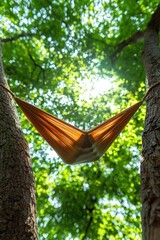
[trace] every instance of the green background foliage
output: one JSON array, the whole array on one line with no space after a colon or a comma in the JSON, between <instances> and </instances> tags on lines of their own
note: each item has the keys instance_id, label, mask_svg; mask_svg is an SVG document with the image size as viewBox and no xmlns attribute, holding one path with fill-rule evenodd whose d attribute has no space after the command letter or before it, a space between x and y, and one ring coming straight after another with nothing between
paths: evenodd
<instances>
[{"instance_id":1,"label":"green background foliage","mask_svg":"<svg viewBox=\"0 0 160 240\"><path fill-rule=\"evenodd\" d=\"M9 85L16 95L77 126L82 129L87 129L95 126L141 99L145 92L145 74L141 60L141 54L143 46L143 38L131 44L127 44L125 48L119 50L118 46L138 32L143 32L151 15L157 7L157 1L131 0L112 1L98 0L38 0L2 0L0 4L0 36L2 40L4 66ZM98 162L71 166L65 165L48 145L43 140L18 109L22 128L29 144L33 170L36 182L37 200L37 208L39 235L41 240L64 239L95 239L99 240L140 239L141 234L140 217L141 206L140 201L140 189L139 168L141 156L141 139L146 108L142 106L110 148ZM95 86L102 84L100 79L106 80L105 86L101 85L102 91L97 94ZM112 86L108 91L106 86L112 82Z\"/></svg>"}]
</instances>

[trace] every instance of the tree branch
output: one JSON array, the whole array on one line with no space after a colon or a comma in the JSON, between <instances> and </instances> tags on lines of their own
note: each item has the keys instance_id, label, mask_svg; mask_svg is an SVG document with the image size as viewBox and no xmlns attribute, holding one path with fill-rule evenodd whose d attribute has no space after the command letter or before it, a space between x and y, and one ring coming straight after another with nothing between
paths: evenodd
<instances>
[{"instance_id":1,"label":"tree branch","mask_svg":"<svg viewBox=\"0 0 160 240\"><path fill-rule=\"evenodd\" d=\"M84 237L83 235L82 240L85 240L87 236L88 232L89 229L93 220L93 218L92 213L95 208L93 207L89 209L90 208L88 208L90 215L90 217L87 225L85 230Z\"/></svg>"},{"instance_id":2,"label":"tree branch","mask_svg":"<svg viewBox=\"0 0 160 240\"><path fill-rule=\"evenodd\" d=\"M92 215L89 220L86 228L85 233L82 239L83 240L85 240L86 239L89 228L93 220L93 219Z\"/></svg>"},{"instance_id":3,"label":"tree branch","mask_svg":"<svg viewBox=\"0 0 160 240\"><path fill-rule=\"evenodd\" d=\"M22 34L18 34L8 38L1 39L1 42L6 43L7 42L11 42L17 40L21 38L32 37L36 35L35 33L20 33Z\"/></svg>"},{"instance_id":4,"label":"tree branch","mask_svg":"<svg viewBox=\"0 0 160 240\"><path fill-rule=\"evenodd\" d=\"M117 48L116 49L110 57L111 61L114 63L116 59L117 54L121 52L125 47L131 44L137 43L139 41L144 39L144 36L146 32L147 28L152 28L153 30L153 27L156 31L158 33L160 26L160 5L159 5L154 13L151 18L151 19L148 24L146 29L143 31L138 31L132 35L132 36L125 40L124 40L118 44Z\"/></svg>"},{"instance_id":5,"label":"tree branch","mask_svg":"<svg viewBox=\"0 0 160 240\"><path fill-rule=\"evenodd\" d=\"M36 69L37 68L39 68L39 72L37 76L37 80L39 80L41 73L43 76L43 81L45 77L44 75L45 71L43 67L37 63L29 51L28 50L28 54L35 67L35 68L31 74L31 80L33 76ZM43 84L44 86L44 81Z\"/></svg>"},{"instance_id":6,"label":"tree branch","mask_svg":"<svg viewBox=\"0 0 160 240\"><path fill-rule=\"evenodd\" d=\"M113 63L116 59L117 54L121 52L125 47L131 44L137 43L138 41L143 40L144 36L145 30L143 31L138 31L132 35L132 36L125 40L124 40L118 44L117 48L116 49L112 55L111 54L110 58Z\"/></svg>"}]
</instances>

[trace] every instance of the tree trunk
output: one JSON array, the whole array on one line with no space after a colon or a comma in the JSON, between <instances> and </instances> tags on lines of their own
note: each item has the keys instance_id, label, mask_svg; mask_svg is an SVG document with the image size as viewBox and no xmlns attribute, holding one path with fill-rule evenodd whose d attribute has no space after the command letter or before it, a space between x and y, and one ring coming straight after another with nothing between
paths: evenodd
<instances>
[{"instance_id":1,"label":"tree trunk","mask_svg":"<svg viewBox=\"0 0 160 240\"><path fill-rule=\"evenodd\" d=\"M143 152L142 150L143 159L141 165L141 190L142 212L142 218L143 240L160 240L160 89L159 85L153 89L147 99L147 111L145 125L145 129L143 135ZM149 23L145 34L143 56L143 60L146 72L147 78L147 85L152 86L156 82L160 82L160 54L158 34L159 30L160 22L160 8L158 8L152 17Z\"/></svg>"},{"instance_id":2,"label":"tree trunk","mask_svg":"<svg viewBox=\"0 0 160 240\"><path fill-rule=\"evenodd\" d=\"M27 144L20 129L16 112L13 103L12 99L7 92L0 88L0 240L33 240L38 239L37 235L36 214L36 210L34 181ZM4 73L2 62L2 54L0 49L0 82L6 85L7 83L5 78Z\"/></svg>"}]
</instances>

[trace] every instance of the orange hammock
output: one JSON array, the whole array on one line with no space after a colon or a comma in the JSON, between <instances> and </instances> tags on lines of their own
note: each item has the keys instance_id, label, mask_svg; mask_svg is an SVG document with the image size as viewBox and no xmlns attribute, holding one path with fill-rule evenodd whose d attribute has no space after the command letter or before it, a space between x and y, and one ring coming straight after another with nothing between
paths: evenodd
<instances>
[{"instance_id":1,"label":"orange hammock","mask_svg":"<svg viewBox=\"0 0 160 240\"><path fill-rule=\"evenodd\" d=\"M45 140L50 144L65 163L69 164L73 164L90 162L98 160L106 151L117 137L129 121L134 114L142 104L145 99L148 95L152 88L159 84L160 84L160 81L151 87L147 92L143 99L132 106L121 112L115 116L88 131L83 131L68 123L22 100L14 95L10 90L0 83L0 86L11 94L19 106L26 116L35 127Z\"/></svg>"}]
</instances>

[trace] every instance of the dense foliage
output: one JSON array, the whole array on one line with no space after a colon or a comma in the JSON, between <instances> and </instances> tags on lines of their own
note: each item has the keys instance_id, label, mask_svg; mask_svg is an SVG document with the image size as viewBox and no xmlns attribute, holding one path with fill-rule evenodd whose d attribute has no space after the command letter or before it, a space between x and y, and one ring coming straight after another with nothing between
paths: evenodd
<instances>
[{"instance_id":1,"label":"dense foliage","mask_svg":"<svg viewBox=\"0 0 160 240\"><path fill-rule=\"evenodd\" d=\"M75 0L2 0L0 4L0 31L3 49L3 60L5 71L10 87L17 95L55 115L83 129L91 128L130 105L141 99L145 92L145 75L141 60L141 55L143 44L143 33L150 17L157 6L157 1L141 0L121 1L85 0L81 1ZM143 106L136 114L125 129L103 157L95 163L72 166L65 165L48 146L20 112L21 125L30 147L34 175L36 180L39 235L41 240L64 239L125 239L139 239L141 234L140 217L140 196L139 167L141 147L141 137L145 115L145 110Z\"/></svg>"}]
</instances>

